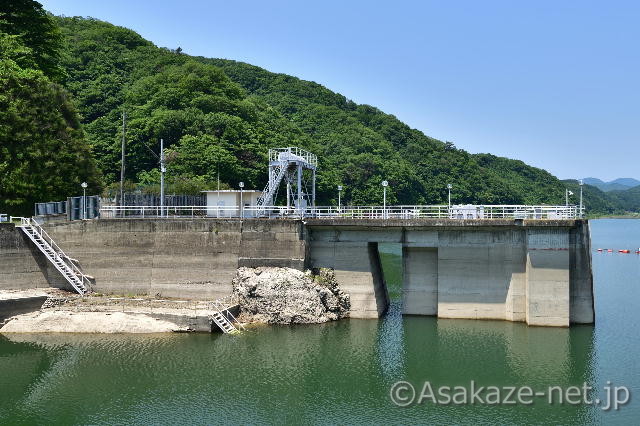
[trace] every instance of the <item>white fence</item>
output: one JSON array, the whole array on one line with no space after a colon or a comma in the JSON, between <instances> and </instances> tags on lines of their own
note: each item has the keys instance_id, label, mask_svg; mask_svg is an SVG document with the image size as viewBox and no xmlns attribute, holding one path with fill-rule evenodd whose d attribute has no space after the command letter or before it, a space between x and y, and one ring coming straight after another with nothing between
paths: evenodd
<instances>
[{"instance_id":1,"label":"white fence","mask_svg":"<svg viewBox=\"0 0 640 426\"><path fill-rule=\"evenodd\" d=\"M425 218L458 219L574 219L584 217L584 209L576 206L536 206L512 205L440 205L431 206L364 206L330 207L309 207L301 209L283 206L252 207L226 206L101 206L100 211L100 218L179 218L198 217L221 218L321 218L325 219L336 218L365 219L412 219Z\"/></svg>"}]
</instances>

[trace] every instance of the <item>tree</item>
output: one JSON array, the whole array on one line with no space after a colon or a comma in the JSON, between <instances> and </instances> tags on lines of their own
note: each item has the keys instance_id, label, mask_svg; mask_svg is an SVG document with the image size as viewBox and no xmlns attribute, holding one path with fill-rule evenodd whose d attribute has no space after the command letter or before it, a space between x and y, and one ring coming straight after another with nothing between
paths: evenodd
<instances>
[{"instance_id":1,"label":"tree","mask_svg":"<svg viewBox=\"0 0 640 426\"><path fill-rule=\"evenodd\" d=\"M33 60L43 73L54 80L60 80L64 75L63 69L59 64L62 42L62 34L53 20L43 8L41 4L33 0L12 0L0 2L0 32L19 37L19 42L31 50ZM23 67L24 63L18 62Z\"/></svg>"},{"instance_id":2,"label":"tree","mask_svg":"<svg viewBox=\"0 0 640 426\"><path fill-rule=\"evenodd\" d=\"M85 143L77 114L66 93L61 87L53 83L39 70L23 69L10 59L0 60L0 211L15 215L25 215L33 212L33 203L65 199L68 195L80 194L80 184L83 180L89 183L89 193L100 190L99 177L89 148Z\"/></svg>"}]
</instances>

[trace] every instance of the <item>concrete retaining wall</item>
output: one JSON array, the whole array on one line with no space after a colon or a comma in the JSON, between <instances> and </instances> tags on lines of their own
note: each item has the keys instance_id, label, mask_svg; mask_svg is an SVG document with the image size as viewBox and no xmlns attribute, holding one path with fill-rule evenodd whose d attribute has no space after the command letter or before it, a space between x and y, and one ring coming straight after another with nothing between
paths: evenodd
<instances>
[{"instance_id":1,"label":"concrete retaining wall","mask_svg":"<svg viewBox=\"0 0 640 426\"><path fill-rule=\"evenodd\" d=\"M78 260L84 272L95 278L95 291L108 294L151 295L197 299L211 299L225 296L231 293L231 281L238 266L244 264L256 266L273 264L299 268L304 266L305 248L302 224L296 221L232 220L197 219L183 220L105 219L92 221L46 224L44 229L69 256ZM62 278L20 230L8 224L0 235L1 253L10 255L11 264L4 261L0 265L0 288L15 288L63 286Z\"/></svg>"},{"instance_id":2,"label":"concrete retaining wall","mask_svg":"<svg viewBox=\"0 0 640 426\"><path fill-rule=\"evenodd\" d=\"M41 296L29 296L4 299L0 299L0 328L5 321L5 320L13 316L40 310L45 301L47 300L48 296L45 295Z\"/></svg>"},{"instance_id":3,"label":"concrete retaining wall","mask_svg":"<svg viewBox=\"0 0 640 426\"><path fill-rule=\"evenodd\" d=\"M55 268L21 230L8 223L2 223L0 227L0 289L22 289L55 287L68 289L69 285Z\"/></svg>"}]
</instances>

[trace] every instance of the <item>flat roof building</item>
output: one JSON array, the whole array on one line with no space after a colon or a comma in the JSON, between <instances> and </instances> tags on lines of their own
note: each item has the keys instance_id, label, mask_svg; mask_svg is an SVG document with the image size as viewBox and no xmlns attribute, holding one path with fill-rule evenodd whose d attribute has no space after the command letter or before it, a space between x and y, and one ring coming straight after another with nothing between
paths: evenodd
<instances>
[{"instance_id":1,"label":"flat roof building","mask_svg":"<svg viewBox=\"0 0 640 426\"><path fill-rule=\"evenodd\" d=\"M252 207L256 207L258 199L262 195L262 191L247 189L242 191L233 189L234 190L207 190L202 192L206 194L207 216L212 217L241 217L241 211L240 207L242 203L243 208ZM257 214L255 209L244 210L243 217L253 217Z\"/></svg>"}]
</instances>

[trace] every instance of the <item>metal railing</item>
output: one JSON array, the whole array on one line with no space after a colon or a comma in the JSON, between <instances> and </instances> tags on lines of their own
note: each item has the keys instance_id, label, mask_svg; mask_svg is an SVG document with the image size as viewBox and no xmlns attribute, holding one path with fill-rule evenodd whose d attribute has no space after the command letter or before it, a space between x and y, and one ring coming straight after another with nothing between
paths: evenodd
<instances>
[{"instance_id":1,"label":"metal railing","mask_svg":"<svg viewBox=\"0 0 640 426\"><path fill-rule=\"evenodd\" d=\"M425 218L448 219L575 219L584 217L584 209L576 206L494 205L430 205L402 205L400 206L360 206L332 207L311 207L301 208L281 206L244 206L173 206L169 207L151 206L103 206L100 210L100 218L190 218L204 217L213 218L320 218L379 219L416 219Z\"/></svg>"},{"instance_id":2,"label":"metal railing","mask_svg":"<svg viewBox=\"0 0 640 426\"><path fill-rule=\"evenodd\" d=\"M49 235L36 221L31 218L19 217L11 217L11 221L19 219L20 223L19 227L24 227L31 228L44 242L50 246L53 251L52 257L53 255L52 261L59 261L65 264L80 280L85 287L87 291L90 291L92 287L91 281L75 263L74 259L68 256L55 242Z\"/></svg>"},{"instance_id":3,"label":"metal railing","mask_svg":"<svg viewBox=\"0 0 640 426\"><path fill-rule=\"evenodd\" d=\"M298 147L289 147L285 148L277 148L269 149L268 155L269 157L269 162L303 161L313 166L313 167L317 167L317 156L309 151L302 149Z\"/></svg>"},{"instance_id":4,"label":"metal railing","mask_svg":"<svg viewBox=\"0 0 640 426\"><path fill-rule=\"evenodd\" d=\"M239 304L237 297L233 293L220 299L217 299L211 302L212 309L219 312L226 317L226 319L234 325L234 328L237 324L242 330L246 330L242 323L238 322L235 316L230 312L229 308L238 304Z\"/></svg>"}]
</instances>

